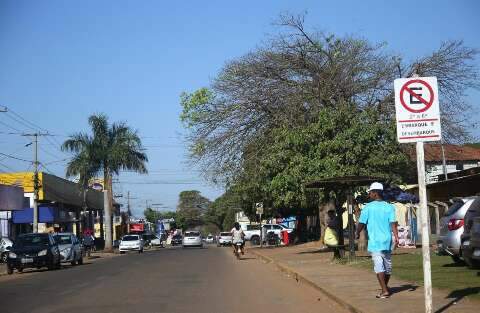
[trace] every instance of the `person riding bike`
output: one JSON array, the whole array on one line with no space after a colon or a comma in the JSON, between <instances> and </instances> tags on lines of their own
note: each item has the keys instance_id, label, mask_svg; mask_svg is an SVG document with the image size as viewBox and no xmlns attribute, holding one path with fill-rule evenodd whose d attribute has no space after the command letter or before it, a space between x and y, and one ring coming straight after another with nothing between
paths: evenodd
<instances>
[{"instance_id":1,"label":"person riding bike","mask_svg":"<svg viewBox=\"0 0 480 313\"><path fill-rule=\"evenodd\" d=\"M86 232L83 239L83 245L84 245L87 256L90 257L91 253L92 249L93 250L95 242L95 238L94 237L90 232Z\"/></svg>"},{"instance_id":2,"label":"person riding bike","mask_svg":"<svg viewBox=\"0 0 480 313\"><path fill-rule=\"evenodd\" d=\"M237 244L241 244L240 246L241 254L244 255L244 247L245 243L244 239L245 235L238 222L234 222L234 229L233 227L231 231L232 235L232 242L233 252L236 253L237 245Z\"/></svg>"}]
</instances>

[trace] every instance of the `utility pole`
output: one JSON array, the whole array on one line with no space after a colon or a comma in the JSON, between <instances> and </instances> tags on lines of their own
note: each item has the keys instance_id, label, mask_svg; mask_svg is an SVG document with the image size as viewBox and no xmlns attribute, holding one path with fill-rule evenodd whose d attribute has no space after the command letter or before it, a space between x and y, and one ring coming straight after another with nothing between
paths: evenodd
<instances>
[{"instance_id":1,"label":"utility pole","mask_svg":"<svg viewBox=\"0 0 480 313\"><path fill-rule=\"evenodd\" d=\"M130 202L130 191L127 191L127 212L128 216L127 227L127 234L130 233L130 219L131 215Z\"/></svg>"},{"instance_id":2,"label":"utility pole","mask_svg":"<svg viewBox=\"0 0 480 313\"><path fill-rule=\"evenodd\" d=\"M34 137L34 159L33 163L34 167L33 188L34 188L33 195L33 233L38 233L38 209L39 189L40 187L38 173L38 167L39 163L38 158L38 136L48 136L48 133L31 133L29 134L22 134L22 136Z\"/></svg>"}]
</instances>

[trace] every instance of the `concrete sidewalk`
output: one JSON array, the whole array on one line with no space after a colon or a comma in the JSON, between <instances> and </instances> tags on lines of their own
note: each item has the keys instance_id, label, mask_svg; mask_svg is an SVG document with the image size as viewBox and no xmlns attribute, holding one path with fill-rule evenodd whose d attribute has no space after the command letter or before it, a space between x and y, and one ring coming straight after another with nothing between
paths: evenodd
<instances>
[{"instance_id":1,"label":"concrete sidewalk","mask_svg":"<svg viewBox=\"0 0 480 313\"><path fill-rule=\"evenodd\" d=\"M288 274L298 281L301 281L319 290L352 312L371 313L417 313L425 312L424 303L424 288L414 283L399 280L392 277L390 284L393 294L389 299L379 299L375 297L380 291L379 285L373 272L344 265L332 263L333 254L329 252L322 252L317 248L310 246L295 246L270 249L251 248L247 251L256 255L265 261L274 263L279 269ZM447 312L464 313L480 312L480 302L471 299L449 296L449 292L433 289L433 296L434 312L439 313Z\"/></svg>"}]
</instances>

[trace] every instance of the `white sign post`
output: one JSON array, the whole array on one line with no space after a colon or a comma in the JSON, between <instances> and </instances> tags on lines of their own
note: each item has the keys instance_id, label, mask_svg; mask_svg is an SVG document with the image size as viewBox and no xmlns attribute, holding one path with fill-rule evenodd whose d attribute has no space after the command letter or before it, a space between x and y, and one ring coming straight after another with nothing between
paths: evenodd
<instances>
[{"instance_id":1,"label":"white sign post","mask_svg":"<svg viewBox=\"0 0 480 313\"><path fill-rule=\"evenodd\" d=\"M263 247L263 237L262 220L262 215L264 211L263 208L263 203L256 203L256 212L259 216L260 220L260 247Z\"/></svg>"},{"instance_id":2,"label":"white sign post","mask_svg":"<svg viewBox=\"0 0 480 313\"><path fill-rule=\"evenodd\" d=\"M396 79L394 82L397 131L397 138L400 143L411 143L416 142L417 167L420 205L420 215L422 238L422 246L424 279L425 313L432 313L433 306L432 301L431 262L430 262L428 213L426 187L424 152L424 142L429 141L437 141L441 140L441 130L437 80L436 77L414 77L412 78Z\"/></svg>"}]
</instances>

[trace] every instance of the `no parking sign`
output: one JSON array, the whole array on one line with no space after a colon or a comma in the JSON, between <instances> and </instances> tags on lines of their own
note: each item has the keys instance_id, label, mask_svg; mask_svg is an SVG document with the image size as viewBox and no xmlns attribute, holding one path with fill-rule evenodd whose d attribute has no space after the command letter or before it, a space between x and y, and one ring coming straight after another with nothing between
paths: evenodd
<instances>
[{"instance_id":1,"label":"no parking sign","mask_svg":"<svg viewBox=\"0 0 480 313\"><path fill-rule=\"evenodd\" d=\"M397 138L400 143L404 143L424 141L437 141L441 140L441 133L440 114L438 96L438 87L436 77L416 77L410 78L395 79L394 83L397 130Z\"/></svg>"}]
</instances>

